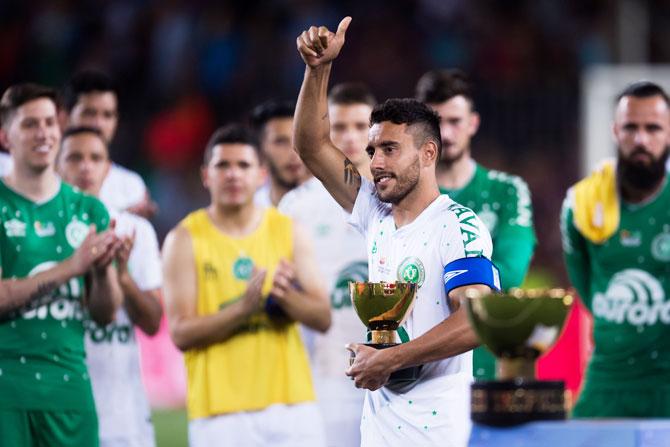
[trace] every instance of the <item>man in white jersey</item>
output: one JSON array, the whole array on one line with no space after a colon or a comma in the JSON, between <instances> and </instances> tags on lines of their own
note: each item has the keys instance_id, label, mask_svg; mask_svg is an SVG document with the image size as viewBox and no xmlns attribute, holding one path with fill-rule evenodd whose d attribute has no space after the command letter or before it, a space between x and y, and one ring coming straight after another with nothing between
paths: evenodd
<instances>
[{"instance_id":1,"label":"man in white jersey","mask_svg":"<svg viewBox=\"0 0 670 447\"><path fill-rule=\"evenodd\" d=\"M134 329L135 325L148 335L154 335L158 330L162 313L159 297L162 275L157 237L153 228L146 219L130 213L110 210L110 214L116 222L116 231L125 243L116 258L119 282L124 296L123 306L117 311L115 321L107 326L101 327L89 320L86 329L86 339L87 363L92 383L99 423L100 447L149 447L155 445L149 407L141 379L139 351ZM57 164L59 173L64 180L93 195L98 195L102 184L111 166L106 145L101 132L97 128L79 127L65 130Z\"/></svg>"},{"instance_id":2,"label":"man in white jersey","mask_svg":"<svg viewBox=\"0 0 670 447\"><path fill-rule=\"evenodd\" d=\"M64 87L62 95L63 99L64 110L67 115L64 120L68 126L88 126L100 129L108 148L116 134L119 116L118 107L118 92L114 83L106 74L91 70L84 70L75 74ZM113 162L105 178L99 193L99 198L108 208L118 210L127 210L133 213L149 218L154 215L157 209L156 204L151 200L147 187L139 174Z\"/></svg>"},{"instance_id":3,"label":"man in white jersey","mask_svg":"<svg viewBox=\"0 0 670 447\"><path fill-rule=\"evenodd\" d=\"M285 194L310 178L311 174L293 148L293 116L295 107L293 102L285 101L269 100L257 106L252 110L250 120L260 147L269 176L267 180L257 191L254 197L254 204L265 207L272 206L276 207Z\"/></svg>"},{"instance_id":4,"label":"man in white jersey","mask_svg":"<svg viewBox=\"0 0 670 447\"><path fill-rule=\"evenodd\" d=\"M333 60L339 55L351 17L341 21L335 34L324 27L312 27L297 38L298 51L307 65L295 115L294 140L298 151L308 167L321 181L341 206L352 213L350 222L365 235L371 281L410 281L418 283L417 298L413 310L402 327L409 341L390 348L379 350L360 344L350 344L349 348L355 355L355 361L346 373L357 387L367 389L361 424L362 446L412 445L466 445L469 434L469 386L472 379L472 350L479 342L468 321L464 304L465 289L470 286L487 293L491 287L499 288L495 267L489 261L492 249L489 233L473 212L439 193L434 166L440 157L441 142L438 116L426 106L412 99L389 100L373 109L367 150L371 158L370 168L374 183L362 178L352 163L331 142L325 93ZM386 386L391 372L415 365L423 365L419 380L401 389Z\"/></svg>"},{"instance_id":5,"label":"man in white jersey","mask_svg":"<svg viewBox=\"0 0 670 447\"><path fill-rule=\"evenodd\" d=\"M319 405L325 420L328 446L349 446L360 445L360 419L364 393L351 386L351 382L342 373L345 355L344 344L353 341L364 341L365 329L352 307L348 283L352 281L365 281L368 277L367 257L364 240L358 231L348 224L348 215L332 197L317 178L313 177L287 193L279 203L279 210L288 215L308 229L314 243L316 260L323 275L321 279L328 287L331 300L332 322L330 329L325 335L310 330L307 335L313 345L311 354L312 366ZM367 146L370 114L376 102L374 96L363 83L344 83L333 86L328 98L328 107L331 123L330 135L333 142L364 176L370 177L370 160L365 150Z\"/></svg>"}]
</instances>

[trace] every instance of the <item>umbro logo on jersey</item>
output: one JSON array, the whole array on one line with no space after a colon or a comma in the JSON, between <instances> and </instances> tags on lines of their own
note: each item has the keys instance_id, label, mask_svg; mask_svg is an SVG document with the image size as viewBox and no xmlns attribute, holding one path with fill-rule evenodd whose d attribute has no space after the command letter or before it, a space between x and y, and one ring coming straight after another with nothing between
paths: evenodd
<instances>
[{"instance_id":1,"label":"umbro logo on jersey","mask_svg":"<svg viewBox=\"0 0 670 447\"><path fill-rule=\"evenodd\" d=\"M204 276L206 280L214 280L218 279L218 272L217 270L212 263L208 262L205 262L203 268L204 272Z\"/></svg>"},{"instance_id":2,"label":"umbro logo on jersey","mask_svg":"<svg viewBox=\"0 0 670 447\"><path fill-rule=\"evenodd\" d=\"M640 231L630 231L623 229L620 233L620 242L622 246L627 247L639 247L641 244L641 235Z\"/></svg>"},{"instance_id":3,"label":"umbro logo on jersey","mask_svg":"<svg viewBox=\"0 0 670 447\"><path fill-rule=\"evenodd\" d=\"M443 281L445 284L450 280L455 277L468 272L468 270L454 270L452 271L446 272L443 276Z\"/></svg>"},{"instance_id":4,"label":"umbro logo on jersey","mask_svg":"<svg viewBox=\"0 0 670 447\"><path fill-rule=\"evenodd\" d=\"M42 223L37 220L34 224L35 234L40 237L47 237L55 235L55 227L52 222Z\"/></svg>"},{"instance_id":5,"label":"umbro logo on jersey","mask_svg":"<svg viewBox=\"0 0 670 447\"><path fill-rule=\"evenodd\" d=\"M26 237L26 223L23 222L15 218L13 218L8 221L4 222L5 231L8 237Z\"/></svg>"}]
</instances>

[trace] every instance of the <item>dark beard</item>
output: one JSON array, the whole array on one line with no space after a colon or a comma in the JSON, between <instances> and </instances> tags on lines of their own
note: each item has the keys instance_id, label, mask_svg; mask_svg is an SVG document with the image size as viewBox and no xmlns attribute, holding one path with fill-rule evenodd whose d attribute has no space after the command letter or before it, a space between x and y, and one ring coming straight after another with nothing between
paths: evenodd
<instances>
[{"instance_id":1,"label":"dark beard","mask_svg":"<svg viewBox=\"0 0 670 447\"><path fill-rule=\"evenodd\" d=\"M639 191L647 191L655 189L663 180L666 174L666 163L670 154L670 146L666 146L664 153L657 159L653 160L648 164L630 160L636 154L642 152L647 153L643 148L635 148L633 152L627 158L623 156L620 148L618 151L617 176L623 188L629 187Z\"/></svg>"},{"instance_id":2,"label":"dark beard","mask_svg":"<svg viewBox=\"0 0 670 447\"><path fill-rule=\"evenodd\" d=\"M414 190L418 182L420 173L420 162L418 156L415 161L403 172L402 177L395 176L397 186L383 198L380 195L377 191L377 196L381 201L386 203L397 204L405 198L408 194Z\"/></svg>"},{"instance_id":3,"label":"dark beard","mask_svg":"<svg viewBox=\"0 0 670 447\"><path fill-rule=\"evenodd\" d=\"M293 189L298 186L298 180L291 182L286 180L282 177L280 172L276 165L268 158L267 162L272 179L282 188L289 190Z\"/></svg>"}]
</instances>

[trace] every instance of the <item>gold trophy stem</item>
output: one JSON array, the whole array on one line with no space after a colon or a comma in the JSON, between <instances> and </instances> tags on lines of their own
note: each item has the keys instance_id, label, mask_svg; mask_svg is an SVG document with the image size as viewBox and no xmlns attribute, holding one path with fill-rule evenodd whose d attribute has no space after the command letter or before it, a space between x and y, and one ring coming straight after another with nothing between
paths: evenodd
<instances>
[{"instance_id":1,"label":"gold trophy stem","mask_svg":"<svg viewBox=\"0 0 670 447\"><path fill-rule=\"evenodd\" d=\"M374 344L392 344L396 343L395 338L395 331L391 330L371 330L371 342Z\"/></svg>"},{"instance_id":2,"label":"gold trophy stem","mask_svg":"<svg viewBox=\"0 0 670 447\"><path fill-rule=\"evenodd\" d=\"M521 378L529 380L535 380L535 361L530 359L518 358L499 358L497 364L497 377L501 380L512 380L516 378Z\"/></svg>"}]
</instances>

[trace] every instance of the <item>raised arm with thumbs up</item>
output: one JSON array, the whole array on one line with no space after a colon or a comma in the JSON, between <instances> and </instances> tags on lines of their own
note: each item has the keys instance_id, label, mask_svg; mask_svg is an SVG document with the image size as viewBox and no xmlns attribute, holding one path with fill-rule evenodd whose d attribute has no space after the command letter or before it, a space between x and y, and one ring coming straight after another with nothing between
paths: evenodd
<instances>
[{"instance_id":1,"label":"raised arm with thumbs up","mask_svg":"<svg viewBox=\"0 0 670 447\"><path fill-rule=\"evenodd\" d=\"M346 17L339 23L336 33L331 32L324 26L312 26L296 38L298 52L306 64L306 69L296 108L294 119L294 143L297 151L309 169L324 185L337 202L348 212L352 210L361 182L360 174L351 161L344 156L331 141L327 102L327 90L332 62L339 54L345 42L345 35L351 21L351 17Z\"/></svg>"}]
</instances>

